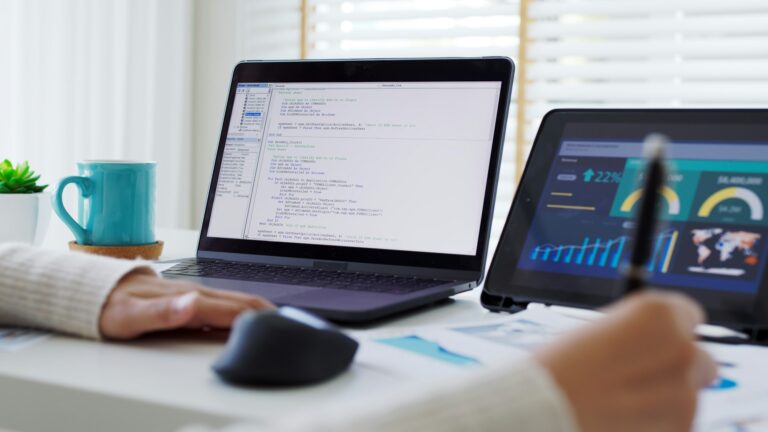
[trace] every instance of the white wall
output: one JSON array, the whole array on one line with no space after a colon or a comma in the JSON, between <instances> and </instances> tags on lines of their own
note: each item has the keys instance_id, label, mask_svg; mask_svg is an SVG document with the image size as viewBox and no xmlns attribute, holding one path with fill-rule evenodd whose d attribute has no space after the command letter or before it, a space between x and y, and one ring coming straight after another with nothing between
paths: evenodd
<instances>
[{"instance_id":1,"label":"white wall","mask_svg":"<svg viewBox=\"0 0 768 432\"><path fill-rule=\"evenodd\" d=\"M192 179L192 228L199 228L204 208L221 127L232 70L238 61L237 54L236 26L237 0L195 0L193 79L193 122L192 126L193 144Z\"/></svg>"},{"instance_id":2,"label":"white wall","mask_svg":"<svg viewBox=\"0 0 768 432\"><path fill-rule=\"evenodd\" d=\"M20 161L29 160L33 168L42 176L41 181L53 185L62 177L77 174L76 161L86 159L128 159L157 161L157 225L166 227L190 226L190 168L192 159L190 126L192 98L192 24L193 4L191 0L136 1L132 0L92 0L72 1L50 0L0 0L0 157ZM67 190L67 202L74 205L76 191Z\"/></svg>"}]
</instances>

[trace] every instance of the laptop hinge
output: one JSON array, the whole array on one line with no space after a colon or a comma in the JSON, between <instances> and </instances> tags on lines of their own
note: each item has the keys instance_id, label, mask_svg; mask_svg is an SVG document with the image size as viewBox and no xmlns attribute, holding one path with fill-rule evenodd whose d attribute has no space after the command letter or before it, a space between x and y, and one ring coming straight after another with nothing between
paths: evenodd
<instances>
[{"instance_id":1,"label":"laptop hinge","mask_svg":"<svg viewBox=\"0 0 768 432\"><path fill-rule=\"evenodd\" d=\"M348 268L348 263L341 262L323 261L314 261L312 267L323 270L336 271L346 271Z\"/></svg>"}]
</instances>

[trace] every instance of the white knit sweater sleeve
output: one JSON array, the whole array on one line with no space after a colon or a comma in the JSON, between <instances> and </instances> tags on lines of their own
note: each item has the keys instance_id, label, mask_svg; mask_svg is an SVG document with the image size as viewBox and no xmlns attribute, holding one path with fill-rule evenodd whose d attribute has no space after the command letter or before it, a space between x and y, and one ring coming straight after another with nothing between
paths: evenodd
<instances>
[{"instance_id":1,"label":"white knit sweater sleeve","mask_svg":"<svg viewBox=\"0 0 768 432\"><path fill-rule=\"evenodd\" d=\"M99 319L104 302L115 285L127 274L133 271L154 272L145 262L120 260L78 253L61 252L39 249L20 244L0 244L0 325L15 325L49 329L95 339L100 338Z\"/></svg>"},{"instance_id":2,"label":"white knit sweater sleeve","mask_svg":"<svg viewBox=\"0 0 768 432\"><path fill-rule=\"evenodd\" d=\"M531 360L515 360L506 365L480 370L471 374L461 374L452 380L410 388L395 403L373 404L363 400L349 406L343 415L296 416L267 424L240 424L229 427L225 431L324 432L349 431L386 432L413 431L431 432L486 431L550 431L567 432L576 431L576 426L567 401L546 370ZM112 259L82 254L47 251L16 244L2 244L0 248L0 323L52 329L90 338L100 338L98 322L104 302L115 285L127 274L133 271L153 272L145 263Z\"/></svg>"},{"instance_id":3,"label":"white knit sweater sleeve","mask_svg":"<svg viewBox=\"0 0 768 432\"><path fill-rule=\"evenodd\" d=\"M397 401L397 406L361 406L346 410L348 415L314 419L309 422L298 421L275 425L268 430L284 432L312 431L317 432L359 431L376 432L416 431L429 432L488 431L543 432L549 431L566 432L576 431L576 427L567 401L546 370L532 360L514 360L508 365L488 369L444 383L435 383L419 390L415 388L403 393L403 397Z\"/></svg>"},{"instance_id":4,"label":"white knit sweater sleeve","mask_svg":"<svg viewBox=\"0 0 768 432\"><path fill-rule=\"evenodd\" d=\"M512 431L519 432L576 432L578 428L568 401L546 370L532 359L516 359L505 365L486 369L470 374L462 374L451 380L420 385L402 389L400 397L387 403L380 403L366 398L347 404L342 415L338 412L292 416L275 416L272 422L258 424L242 423L228 426L221 432L340 432L344 431L395 432L417 431L422 432ZM189 427L180 432L211 432L205 428Z\"/></svg>"}]
</instances>

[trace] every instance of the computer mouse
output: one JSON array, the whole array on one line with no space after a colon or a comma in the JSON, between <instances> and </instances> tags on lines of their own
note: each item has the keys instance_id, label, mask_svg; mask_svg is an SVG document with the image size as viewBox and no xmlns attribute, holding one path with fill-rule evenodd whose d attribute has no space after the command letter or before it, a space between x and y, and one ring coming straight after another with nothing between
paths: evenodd
<instances>
[{"instance_id":1,"label":"computer mouse","mask_svg":"<svg viewBox=\"0 0 768 432\"><path fill-rule=\"evenodd\" d=\"M333 377L350 367L358 348L358 343L324 320L300 309L289 307L282 307L278 309L266 311L248 311L241 314L235 321L225 349L214 364L212 369L224 380L234 384L254 386L284 386L316 383Z\"/></svg>"}]
</instances>

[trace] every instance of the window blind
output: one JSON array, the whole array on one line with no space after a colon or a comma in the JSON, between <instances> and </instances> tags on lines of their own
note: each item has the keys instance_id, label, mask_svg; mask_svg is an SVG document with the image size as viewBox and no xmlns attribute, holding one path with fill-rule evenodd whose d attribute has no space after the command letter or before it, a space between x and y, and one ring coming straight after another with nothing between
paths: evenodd
<instances>
[{"instance_id":1,"label":"window blind","mask_svg":"<svg viewBox=\"0 0 768 432\"><path fill-rule=\"evenodd\" d=\"M302 0L237 0L236 32L237 36L237 54L240 59L262 60L269 59L297 59L301 56L302 33Z\"/></svg>"},{"instance_id":2,"label":"window blind","mask_svg":"<svg viewBox=\"0 0 768 432\"><path fill-rule=\"evenodd\" d=\"M511 106L494 228L497 237L514 191L516 174L515 155L518 146L527 154L543 114L556 107L762 107L768 104L768 2L764 0L731 0L727 2L704 2L695 0L486 0L239 0L243 58L334 58L507 55L515 59L518 67L513 91L523 87L521 107Z\"/></svg>"},{"instance_id":3,"label":"window blind","mask_svg":"<svg viewBox=\"0 0 768 432\"><path fill-rule=\"evenodd\" d=\"M526 48L523 64L527 86L524 105L524 139L527 146L531 144L543 114L555 107L764 107L768 104L768 2L761 0L730 0L726 2L678 0L530 0L527 11Z\"/></svg>"},{"instance_id":4,"label":"window blind","mask_svg":"<svg viewBox=\"0 0 768 432\"><path fill-rule=\"evenodd\" d=\"M516 59L518 51L519 1L485 0L306 0L306 57L312 58L409 57L418 57L503 55ZM515 123L516 111L513 103L508 123L496 209L494 216L492 239L498 238L514 193L515 183Z\"/></svg>"}]
</instances>

